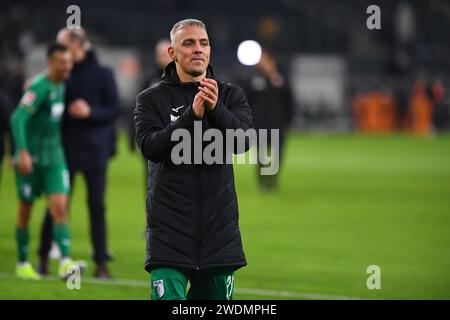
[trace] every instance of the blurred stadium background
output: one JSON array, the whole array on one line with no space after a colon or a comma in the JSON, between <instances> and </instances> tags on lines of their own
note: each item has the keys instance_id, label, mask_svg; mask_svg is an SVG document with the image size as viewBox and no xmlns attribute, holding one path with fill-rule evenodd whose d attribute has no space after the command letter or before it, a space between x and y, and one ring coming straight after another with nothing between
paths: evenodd
<instances>
[{"instance_id":1,"label":"blurred stadium background","mask_svg":"<svg viewBox=\"0 0 450 320\"><path fill-rule=\"evenodd\" d=\"M110 265L116 280L105 282L86 277L80 290L69 290L58 280L51 278L35 283L20 281L13 277L15 258L14 227L17 207L13 173L6 160L2 163L0 189L0 298L123 299L147 299L149 295L148 277L143 269L145 221L142 162L139 154L130 143L130 114L144 78L154 71L154 47L159 38L166 37L174 22L188 17L197 18L206 23L212 46L212 63L219 80L241 82L254 68L241 65L236 56L237 47L243 40L254 39L274 54L292 90L294 113L278 190L272 193L260 193L257 184L256 169L250 165L235 166L243 239L249 265L237 273L236 299L245 299L438 298L450 298L450 75L450 3L444 0L342 1L285 0L213 1L190 0L118 1L5 1L0 2L0 93L15 105L20 100L24 81L45 68L45 47L66 23L68 6L75 3L81 7L81 25L86 29L102 63L114 69L120 95L122 115L117 122L118 151L109 168L107 203L109 241L116 260ZM90 250L84 188L77 181L71 204L71 221L75 256L89 260ZM32 253L36 252L38 232L45 204L41 199L32 213ZM376 3L381 9L381 31L366 28L367 6ZM366 285L368 265L380 265L382 286L381 290L369 290Z\"/></svg>"}]
</instances>

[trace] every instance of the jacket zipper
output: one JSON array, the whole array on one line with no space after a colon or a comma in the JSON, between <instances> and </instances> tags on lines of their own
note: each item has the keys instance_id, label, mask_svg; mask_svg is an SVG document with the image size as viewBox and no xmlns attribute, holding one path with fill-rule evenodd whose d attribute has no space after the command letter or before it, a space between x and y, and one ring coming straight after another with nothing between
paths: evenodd
<instances>
[{"instance_id":1,"label":"jacket zipper","mask_svg":"<svg viewBox=\"0 0 450 320\"><path fill-rule=\"evenodd\" d=\"M201 249L201 229L202 209L202 189L201 168L201 164L198 165L199 181L199 186L200 196L199 200L200 206L199 204L197 231L197 261L196 270L200 270Z\"/></svg>"},{"instance_id":2,"label":"jacket zipper","mask_svg":"<svg viewBox=\"0 0 450 320\"><path fill-rule=\"evenodd\" d=\"M199 186L199 204L197 231L197 261L196 270L200 270L201 250L201 232L202 206L202 178L201 174L202 174L201 168L202 164L197 164L198 168ZM202 146L202 152L203 150L203 144ZM202 129L203 127L203 122L202 124ZM195 163L194 166L196 165Z\"/></svg>"}]
</instances>

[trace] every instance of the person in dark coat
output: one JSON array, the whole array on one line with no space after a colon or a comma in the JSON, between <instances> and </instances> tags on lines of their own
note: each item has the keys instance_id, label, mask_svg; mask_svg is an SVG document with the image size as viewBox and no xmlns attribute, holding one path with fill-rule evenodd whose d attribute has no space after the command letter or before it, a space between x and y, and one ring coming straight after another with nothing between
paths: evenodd
<instances>
[{"instance_id":1,"label":"person in dark coat","mask_svg":"<svg viewBox=\"0 0 450 320\"><path fill-rule=\"evenodd\" d=\"M231 299L234 285L234 271L247 264L243 249L238 220L238 205L232 164L206 163L193 164L187 163L176 164L171 156L175 144L171 139L176 129L185 129L192 133L195 125L201 124L203 129L213 128L224 134L226 129L238 129L247 130L253 128L251 111L242 89L236 85L216 80L209 62L211 48L205 26L200 20L188 19L176 23L172 29L169 53L173 61L166 66L162 79L157 85L145 90L138 95L135 110L136 141L143 155L148 161L149 172L147 200L147 252L145 268L152 276L152 299L158 300L187 299ZM186 288L189 280L190 288L186 295ZM246 144L245 152L251 145Z\"/></svg>"},{"instance_id":2,"label":"person in dark coat","mask_svg":"<svg viewBox=\"0 0 450 320\"><path fill-rule=\"evenodd\" d=\"M115 151L115 134L114 121L119 115L118 95L112 70L100 65L83 29L70 30L65 28L58 33L57 40L69 48L73 56L75 63L72 73L66 84L66 108L62 128L64 149L68 163L71 183L77 171L83 174L86 182L89 214L90 220L90 234L93 247L93 259L96 264L94 276L101 278L110 278L111 276L106 264L110 257L107 248L107 235L105 213L105 198L107 167L108 161ZM43 227L39 251L40 259L38 266L38 271L43 274L47 274L47 258L51 243L51 219L47 213Z\"/></svg>"},{"instance_id":3,"label":"person in dark coat","mask_svg":"<svg viewBox=\"0 0 450 320\"><path fill-rule=\"evenodd\" d=\"M2 172L3 164L2 166L4 156L9 153L11 156L14 154L12 137L10 125L10 118L13 111L13 105L10 98L7 93L3 90L2 85L2 81L0 77L0 183L1 181ZM7 144L9 148L7 151Z\"/></svg>"},{"instance_id":4,"label":"person in dark coat","mask_svg":"<svg viewBox=\"0 0 450 320\"><path fill-rule=\"evenodd\" d=\"M256 65L254 71L244 86L245 91L252 109L255 127L261 129L271 130L275 129L279 130L279 170L277 174L271 175L260 175L260 169L263 165L259 155L258 157L258 180L261 191L272 191L278 188L278 178L282 162L284 147L284 143L286 139L286 134L292 122L293 114L293 95L286 79L279 70L274 56L265 49L262 54L260 62ZM268 139L268 145L269 147L271 143L270 139ZM268 138L272 135L268 131Z\"/></svg>"}]
</instances>

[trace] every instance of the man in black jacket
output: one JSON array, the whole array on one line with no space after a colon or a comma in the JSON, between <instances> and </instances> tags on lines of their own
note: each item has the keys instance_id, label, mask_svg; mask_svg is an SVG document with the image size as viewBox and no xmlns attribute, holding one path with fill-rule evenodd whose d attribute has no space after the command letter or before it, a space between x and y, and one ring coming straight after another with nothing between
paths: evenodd
<instances>
[{"instance_id":1,"label":"man in black jacket","mask_svg":"<svg viewBox=\"0 0 450 320\"><path fill-rule=\"evenodd\" d=\"M149 174L147 200L147 254L145 268L152 275L152 299L231 299L234 285L234 271L246 265L238 222L238 206L232 164L207 164L173 163L171 156L172 150L175 145L172 134L176 129L185 129L191 133L200 122L203 130L212 128L224 133L226 129L252 129L253 123L250 108L242 89L235 85L215 80L209 61L211 48L205 26L200 20L186 19L175 24L171 32L171 46L168 50L173 61L165 69L161 81L138 95L135 112L136 139L141 152L148 161ZM190 288L187 294L185 289L189 280Z\"/></svg>"},{"instance_id":2,"label":"man in black jacket","mask_svg":"<svg viewBox=\"0 0 450 320\"><path fill-rule=\"evenodd\" d=\"M279 151L278 166L281 170L283 152L287 133L291 125L294 111L293 106L293 97L291 89L286 79L279 70L275 57L264 49L259 63L255 67L254 72L250 74L250 78L243 87L252 108L252 112L255 126L258 130L262 129L266 129L270 132L273 130L279 130L278 151ZM260 168L266 166L262 163L260 153L258 153L259 157L258 162L258 180L261 191L275 191L278 187L279 170L276 174L270 175L264 175L260 174ZM261 150L263 154L271 154L270 146L267 150ZM272 141L268 141L269 147ZM272 136L269 133L268 137Z\"/></svg>"},{"instance_id":3,"label":"man in black jacket","mask_svg":"<svg viewBox=\"0 0 450 320\"><path fill-rule=\"evenodd\" d=\"M110 257L107 250L107 240L105 210L105 197L107 165L109 159L115 151L115 134L114 121L119 114L119 108L118 95L112 70L100 65L83 29L63 29L58 33L57 41L67 46L72 53L75 64L70 77L66 83L66 110L63 121L62 128L64 148L69 168L70 179L72 183L75 174L80 171L85 178L87 189L87 199L90 221L90 234L93 247L93 258L96 264L94 276L101 278L111 278L106 262ZM42 275L47 273L47 259L51 241L51 217L47 214L42 230L39 252L40 258L38 270Z\"/></svg>"}]
</instances>

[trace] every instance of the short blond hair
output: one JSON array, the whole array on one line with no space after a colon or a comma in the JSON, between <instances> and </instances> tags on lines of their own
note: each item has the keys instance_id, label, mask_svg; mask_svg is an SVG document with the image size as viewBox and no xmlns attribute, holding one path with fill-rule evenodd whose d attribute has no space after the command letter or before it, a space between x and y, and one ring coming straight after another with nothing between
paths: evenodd
<instances>
[{"instance_id":1,"label":"short blond hair","mask_svg":"<svg viewBox=\"0 0 450 320\"><path fill-rule=\"evenodd\" d=\"M184 19L175 23L170 32L170 39L173 46L174 42L175 34L178 31L190 26L194 26L199 27L205 30L206 30L206 28L205 24L201 21L197 19Z\"/></svg>"}]
</instances>

